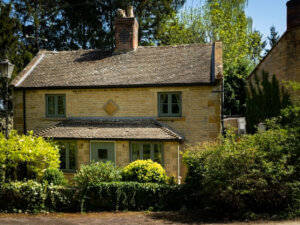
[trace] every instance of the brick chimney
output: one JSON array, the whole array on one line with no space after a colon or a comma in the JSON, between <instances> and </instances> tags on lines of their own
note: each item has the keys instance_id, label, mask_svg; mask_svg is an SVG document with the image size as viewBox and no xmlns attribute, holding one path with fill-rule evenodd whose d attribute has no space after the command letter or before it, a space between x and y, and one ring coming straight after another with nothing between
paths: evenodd
<instances>
[{"instance_id":1,"label":"brick chimney","mask_svg":"<svg viewBox=\"0 0 300 225\"><path fill-rule=\"evenodd\" d=\"M121 52L125 52L129 51L136 50L138 46L138 23L134 16L133 10L133 6L128 6L127 9L127 17L125 11L121 9L119 9L117 13L117 17L115 20L115 52L119 53Z\"/></svg>"},{"instance_id":2,"label":"brick chimney","mask_svg":"<svg viewBox=\"0 0 300 225\"><path fill-rule=\"evenodd\" d=\"M295 27L300 26L300 1L298 0L292 0L288 1L286 5L287 5L287 30L289 30Z\"/></svg>"}]
</instances>

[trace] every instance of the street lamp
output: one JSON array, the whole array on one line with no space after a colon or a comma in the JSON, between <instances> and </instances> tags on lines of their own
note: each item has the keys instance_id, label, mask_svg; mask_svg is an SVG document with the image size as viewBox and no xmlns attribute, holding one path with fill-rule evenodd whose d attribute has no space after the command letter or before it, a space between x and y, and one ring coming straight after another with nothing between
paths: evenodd
<instances>
[{"instance_id":1,"label":"street lamp","mask_svg":"<svg viewBox=\"0 0 300 225\"><path fill-rule=\"evenodd\" d=\"M2 76L5 80L6 86L6 93L5 97L6 103L6 128L5 126L6 132L6 137L8 140L8 112L9 114L8 103L9 99L8 98L8 82L12 75L13 69L14 69L14 65L7 59L1 62L0 61L0 66L1 78Z\"/></svg>"}]
</instances>

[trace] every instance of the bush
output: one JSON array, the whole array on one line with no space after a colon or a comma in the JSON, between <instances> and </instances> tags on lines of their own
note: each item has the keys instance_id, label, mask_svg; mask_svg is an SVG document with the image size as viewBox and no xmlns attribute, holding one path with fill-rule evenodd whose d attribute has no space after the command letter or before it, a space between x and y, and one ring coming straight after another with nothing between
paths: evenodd
<instances>
[{"instance_id":1,"label":"bush","mask_svg":"<svg viewBox=\"0 0 300 225\"><path fill-rule=\"evenodd\" d=\"M260 132L254 135L246 135L238 139L231 133L227 134L227 137L220 140L222 144L216 143L206 143L190 147L184 155L184 161L188 167L188 171L186 182L191 188L187 196L190 200L190 207L196 207L209 208L215 211L216 214L222 215L226 214L241 216L251 213L267 213L272 215L284 212L294 213L300 210L300 177L299 173L300 153L296 143L300 141L292 134L283 129L274 129L264 132Z\"/></svg>"},{"instance_id":2,"label":"bush","mask_svg":"<svg viewBox=\"0 0 300 225\"><path fill-rule=\"evenodd\" d=\"M114 164L109 161L105 163L101 162L94 162L89 165L82 165L79 171L75 174L74 178L75 184L77 187L82 188L86 187L90 185L94 185L101 182L106 182L117 181L121 180L121 171L119 168L115 168Z\"/></svg>"},{"instance_id":3,"label":"bush","mask_svg":"<svg viewBox=\"0 0 300 225\"><path fill-rule=\"evenodd\" d=\"M134 181L144 183L150 182L153 183L161 183L165 184L167 180L167 177L165 171L162 166L158 163L154 162L151 160L136 160L125 167L122 174L123 180L128 181Z\"/></svg>"},{"instance_id":4,"label":"bush","mask_svg":"<svg viewBox=\"0 0 300 225\"><path fill-rule=\"evenodd\" d=\"M48 184L59 185L65 185L67 184L67 180L65 179L62 171L56 168L47 168L44 173L42 178L42 182L44 183L47 182Z\"/></svg>"},{"instance_id":5,"label":"bush","mask_svg":"<svg viewBox=\"0 0 300 225\"><path fill-rule=\"evenodd\" d=\"M43 174L44 170L49 167L58 168L59 164L59 152L58 148L51 143L46 141L42 138L33 136L33 133L31 132L27 135L18 135L16 131L12 131L9 136L8 141L0 132L0 167L2 171L1 180L8 182L12 180L28 178L28 173L31 172L40 178ZM25 171L25 174L19 173ZM20 165L22 167L20 170Z\"/></svg>"}]
</instances>

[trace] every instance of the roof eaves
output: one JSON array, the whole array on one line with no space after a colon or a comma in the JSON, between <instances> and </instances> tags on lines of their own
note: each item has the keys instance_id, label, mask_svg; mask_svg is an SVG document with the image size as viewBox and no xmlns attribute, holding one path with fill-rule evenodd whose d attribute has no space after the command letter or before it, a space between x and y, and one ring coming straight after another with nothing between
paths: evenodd
<instances>
[{"instance_id":1,"label":"roof eaves","mask_svg":"<svg viewBox=\"0 0 300 225\"><path fill-rule=\"evenodd\" d=\"M134 88L153 87L171 87L190 86L213 86L217 84L216 82L196 82L194 83L171 83L147 84L135 84L115 85L98 85L78 86L51 86L31 87L26 87L22 86L16 87L15 85L14 89L26 89L31 90L44 89L52 89L50 90L57 89L97 89L116 88Z\"/></svg>"},{"instance_id":2,"label":"roof eaves","mask_svg":"<svg viewBox=\"0 0 300 225\"><path fill-rule=\"evenodd\" d=\"M22 71L11 83L10 85L15 86L13 87L18 87L31 73L42 60L44 57L46 52L45 50L41 50L37 55Z\"/></svg>"}]
</instances>

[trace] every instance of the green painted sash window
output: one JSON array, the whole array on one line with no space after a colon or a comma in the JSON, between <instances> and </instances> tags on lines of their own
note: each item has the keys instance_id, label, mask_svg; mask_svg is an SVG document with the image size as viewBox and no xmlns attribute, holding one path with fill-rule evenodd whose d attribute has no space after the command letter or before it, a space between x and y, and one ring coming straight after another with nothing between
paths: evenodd
<instances>
[{"instance_id":1,"label":"green painted sash window","mask_svg":"<svg viewBox=\"0 0 300 225\"><path fill-rule=\"evenodd\" d=\"M60 169L64 171L75 171L76 169L76 142L72 141L60 141L58 143L60 150Z\"/></svg>"},{"instance_id":2,"label":"green painted sash window","mask_svg":"<svg viewBox=\"0 0 300 225\"><path fill-rule=\"evenodd\" d=\"M181 92L162 92L158 93L158 115L161 117L180 117L181 115L181 110L182 106L181 101Z\"/></svg>"},{"instance_id":3,"label":"green painted sash window","mask_svg":"<svg viewBox=\"0 0 300 225\"><path fill-rule=\"evenodd\" d=\"M160 163L162 166L163 164L163 143L159 143L141 142L131 142L131 161L134 161L139 159L144 160L151 159L152 161Z\"/></svg>"},{"instance_id":4,"label":"green painted sash window","mask_svg":"<svg viewBox=\"0 0 300 225\"><path fill-rule=\"evenodd\" d=\"M66 113L65 100L65 95L63 94L56 95L48 94L46 96L46 117L65 117Z\"/></svg>"}]
</instances>

